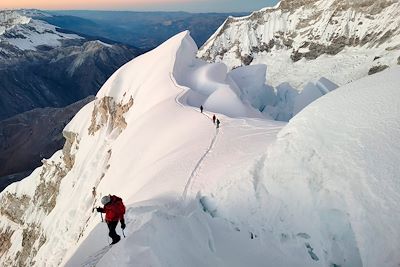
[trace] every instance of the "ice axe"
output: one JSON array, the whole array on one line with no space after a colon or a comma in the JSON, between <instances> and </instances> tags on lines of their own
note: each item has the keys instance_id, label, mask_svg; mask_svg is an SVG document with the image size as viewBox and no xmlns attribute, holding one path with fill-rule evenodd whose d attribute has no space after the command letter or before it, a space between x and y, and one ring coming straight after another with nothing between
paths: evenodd
<instances>
[{"instance_id":1,"label":"ice axe","mask_svg":"<svg viewBox=\"0 0 400 267\"><path fill-rule=\"evenodd\" d=\"M99 212L101 216L101 221L104 222L103 217L101 212ZM97 208L94 208L92 210L93 213L95 209L97 210Z\"/></svg>"}]
</instances>

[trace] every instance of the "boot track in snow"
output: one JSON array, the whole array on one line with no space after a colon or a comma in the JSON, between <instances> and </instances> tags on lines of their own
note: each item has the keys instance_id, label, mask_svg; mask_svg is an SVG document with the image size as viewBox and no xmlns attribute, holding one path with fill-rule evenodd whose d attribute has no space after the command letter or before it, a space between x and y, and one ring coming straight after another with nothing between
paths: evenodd
<instances>
[{"instance_id":1,"label":"boot track in snow","mask_svg":"<svg viewBox=\"0 0 400 267\"><path fill-rule=\"evenodd\" d=\"M190 176L189 177L182 194L182 199L185 201L187 198L190 189L194 181L200 167L202 163L208 154L212 149L213 148L217 138L219 131L217 128L214 136L208 148L201 158L199 160L195 166ZM179 105L184 108L188 108L188 106L183 103L179 101L187 91L188 90L184 87L178 84L174 78L172 73L170 73L170 78L174 85L178 88L182 89L182 90L175 98L175 102ZM211 117L209 116L205 113L201 112L202 115L211 120ZM194 110L198 112L197 108L192 110Z\"/></svg>"},{"instance_id":2,"label":"boot track in snow","mask_svg":"<svg viewBox=\"0 0 400 267\"><path fill-rule=\"evenodd\" d=\"M94 254L88 257L88 259L83 263L81 267L93 267L97 265L97 264L102 258L112 247L112 245L108 245L98 251Z\"/></svg>"},{"instance_id":3,"label":"boot track in snow","mask_svg":"<svg viewBox=\"0 0 400 267\"><path fill-rule=\"evenodd\" d=\"M194 181L200 167L202 163L208 154L212 149L213 148L217 138L219 131L218 129L217 129L215 134L208 149L207 150L199 160L196 165L191 174L185 186L185 188L182 195L182 199L186 201L187 197L189 190L193 184Z\"/></svg>"}]
</instances>

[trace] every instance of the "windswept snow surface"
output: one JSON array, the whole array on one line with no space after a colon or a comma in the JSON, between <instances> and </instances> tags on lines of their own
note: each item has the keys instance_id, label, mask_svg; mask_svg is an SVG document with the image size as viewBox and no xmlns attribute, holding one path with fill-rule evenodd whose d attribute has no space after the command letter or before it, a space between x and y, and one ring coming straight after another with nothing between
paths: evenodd
<instances>
[{"instance_id":1,"label":"windswept snow surface","mask_svg":"<svg viewBox=\"0 0 400 267\"><path fill-rule=\"evenodd\" d=\"M313 248L313 252L319 259L318 263L325 266L398 266L400 262L400 231L398 225L400 221L400 179L400 167L398 163L400 156L400 68L396 67L390 70L368 77L342 87L323 98L319 99L299 113L278 135L278 140L267 153L262 184L268 191L265 200L267 216L265 217L273 232L285 235L284 242L299 242L295 232L306 233L309 238L303 241L304 245L309 244Z\"/></svg>"},{"instance_id":2,"label":"windswept snow surface","mask_svg":"<svg viewBox=\"0 0 400 267\"><path fill-rule=\"evenodd\" d=\"M172 38L156 49L131 61L118 70L104 85L93 102L84 107L64 130L75 134L69 153L73 159L73 166L61 182L56 205L48 215L39 208L31 207L23 216L24 223L41 225L46 238L34 259L36 266L316 266L397 266L400 262L399 209L400 193L399 170L400 147L399 68L388 70L340 88L316 101L302 111L288 124L266 119L241 98L247 80L239 75L231 78L222 64L209 65L195 58L197 48L188 33L184 32ZM125 238L109 249L108 244L107 227L91 209L100 204L100 197L109 193L121 196L127 205ZM30 177L7 188L2 194L13 193L16 197L36 195L34 187L50 179L46 166L37 169ZM23 232L2 216L0 222L11 227L13 244L9 251L0 258L0 265L21 248ZM61 168L66 164L60 151L48 161ZM221 127L217 130L210 119L213 110L221 121ZM322 81L317 87L332 90L329 83ZM281 92L290 92L289 86L282 85ZM198 104L204 104L205 112L200 114ZM96 187L96 196L92 197L92 187Z\"/></svg>"}]
</instances>

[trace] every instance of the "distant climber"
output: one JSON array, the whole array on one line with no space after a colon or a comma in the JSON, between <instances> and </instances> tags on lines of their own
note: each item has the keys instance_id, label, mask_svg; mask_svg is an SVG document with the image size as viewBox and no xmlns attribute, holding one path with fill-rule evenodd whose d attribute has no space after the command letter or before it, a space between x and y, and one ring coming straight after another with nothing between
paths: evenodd
<instances>
[{"instance_id":1,"label":"distant climber","mask_svg":"<svg viewBox=\"0 0 400 267\"><path fill-rule=\"evenodd\" d=\"M112 239L112 244L119 242L121 238L116 232L116 226L120 220L122 230L126 228L124 217L125 211L125 207L120 197L113 195L106 195L101 199L101 203L104 205L104 209L99 207L96 209L98 212L105 213L105 220L108 226L109 230L109 235Z\"/></svg>"},{"instance_id":2,"label":"distant climber","mask_svg":"<svg viewBox=\"0 0 400 267\"><path fill-rule=\"evenodd\" d=\"M94 187L93 186L92 193L93 198L97 197L96 196L96 188Z\"/></svg>"},{"instance_id":3,"label":"distant climber","mask_svg":"<svg viewBox=\"0 0 400 267\"><path fill-rule=\"evenodd\" d=\"M212 118L214 125L216 122L216 118L215 113Z\"/></svg>"},{"instance_id":4,"label":"distant climber","mask_svg":"<svg viewBox=\"0 0 400 267\"><path fill-rule=\"evenodd\" d=\"M220 125L220 122L218 118L216 121L216 128L218 129Z\"/></svg>"},{"instance_id":5,"label":"distant climber","mask_svg":"<svg viewBox=\"0 0 400 267\"><path fill-rule=\"evenodd\" d=\"M204 109L202 105L201 104L200 109L201 113L203 113L203 109Z\"/></svg>"}]
</instances>

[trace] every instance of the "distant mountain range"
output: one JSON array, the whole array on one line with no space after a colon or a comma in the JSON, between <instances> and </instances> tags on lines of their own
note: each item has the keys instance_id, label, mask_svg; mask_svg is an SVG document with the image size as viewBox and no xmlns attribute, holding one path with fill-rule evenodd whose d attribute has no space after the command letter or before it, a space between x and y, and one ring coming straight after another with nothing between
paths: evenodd
<instances>
[{"instance_id":1,"label":"distant mountain range","mask_svg":"<svg viewBox=\"0 0 400 267\"><path fill-rule=\"evenodd\" d=\"M48 158L56 151L62 147L65 141L61 133L63 129L78 111L86 104L94 99L93 95L63 108L39 108L19 114L7 119L0 121L0 192L9 184L29 175L36 167L40 165L43 158Z\"/></svg>"},{"instance_id":2,"label":"distant mountain range","mask_svg":"<svg viewBox=\"0 0 400 267\"><path fill-rule=\"evenodd\" d=\"M21 11L1 11L0 17L0 120L35 108L52 107L62 107L82 99L97 92L100 87L113 72L127 61L142 53L140 49L118 44L108 44L98 40L91 39L74 34L64 33L55 26L34 18Z\"/></svg>"},{"instance_id":3,"label":"distant mountain range","mask_svg":"<svg viewBox=\"0 0 400 267\"><path fill-rule=\"evenodd\" d=\"M41 19L59 27L81 34L85 34L99 36L146 50L154 48L172 36L184 30L189 30L199 48L218 28L229 16L241 16L248 15L248 13L198 13L176 12L143 12L121 11L52 11L44 15L39 15Z\"/></svg>"}]
</instances>

